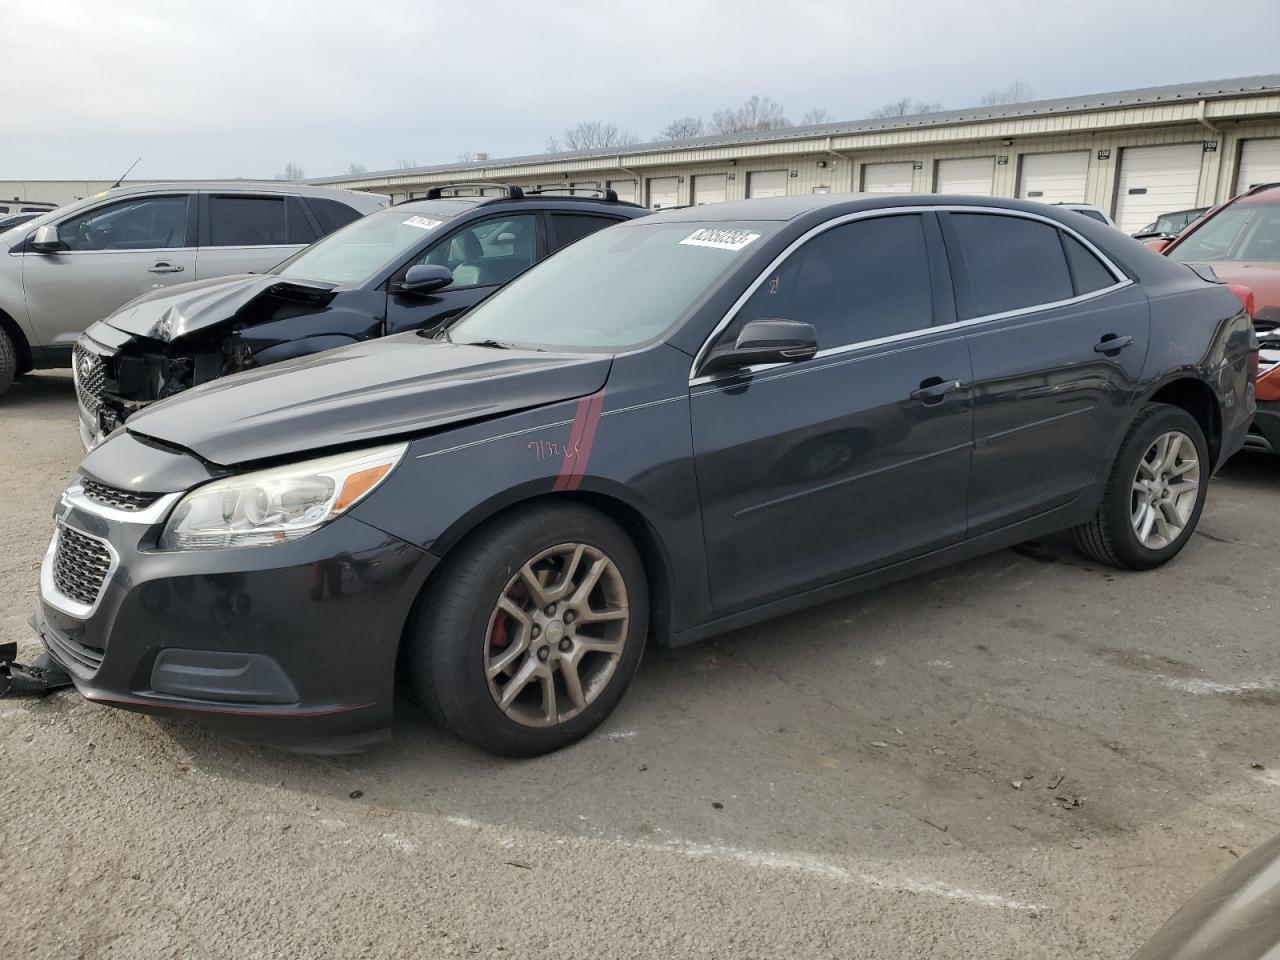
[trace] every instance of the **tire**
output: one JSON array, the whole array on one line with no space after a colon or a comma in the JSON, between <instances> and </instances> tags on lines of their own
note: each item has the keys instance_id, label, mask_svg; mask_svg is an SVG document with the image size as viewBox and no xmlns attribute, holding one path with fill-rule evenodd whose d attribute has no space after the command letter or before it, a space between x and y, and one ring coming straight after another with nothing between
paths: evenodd
<instances>
[{"instance_id":1,"label":"tire","mask_svg":"<svg viewBox=\"0 0 1280 960\"><path fill-rule=\"evenodd\" d=\"M0 327L0 395L4 394L12 384L17 374L17 354L15 346L7 331Z\"/></svg>"},{"instance_id":2,"label":"tire","mask_svg":"<svg viewBox=\"0 0 1280 960\"><path fill-rule=\"evenodd\" d=\"M1190 414L1178 407L1155 403L1147 405L1133 421L1112 464L1102 500L1095 517L1072 530L1077 549L1093 559L1122 569L1143 570L1159 567L1177 555L1190 539L1203 510L1211 469L1208 447L1199 424ZM1177 435L1187 438L1174 447L1173 464L1163 462L1156 443ZM1193 497L1185 486L1193 476L1196 484ZM1194 464L1188 455L1187 440L1194 448ZM1140 528L1150 531L1145 541ZM1151 504L1149 510L1143 510L1143 503ZM1170 469L1174 476L1164 476Z\"/></svg>"},{"instance_id":3,"label":"tire","mask_svg":"<svg viewBox=\"0 0 1280 960\"><path fill-rule=\"evenodd\" d=\"M503 756L529 757L560 749L586 736L609 715L621 699L638 666L648 633L648 586L641 557L627 534L604 514L579 503L542 503L517 509L484 525L459 546L424 594L409 641L408 663L415 694L437 723L479 748ZM585 597L581 594L589 573L600 571ZM505 706L498 701L514 691L514 699ZM534 580L521 572L528 566ZM503 670L491 680L490 671Z\"/></svg>"}]
</instances>

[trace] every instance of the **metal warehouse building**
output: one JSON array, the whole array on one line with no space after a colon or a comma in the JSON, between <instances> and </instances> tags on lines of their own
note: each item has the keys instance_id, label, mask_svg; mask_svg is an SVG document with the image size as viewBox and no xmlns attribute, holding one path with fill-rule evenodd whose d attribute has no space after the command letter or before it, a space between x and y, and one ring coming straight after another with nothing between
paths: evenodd
<instances>
[{"instance_id":1,"label":"metal warehouse building","mask_svg":"<svg viewBox=\"0 0 1280 960\"><path fill-rule=\"evenodd\" d=\"M1215 204L1254 184L1280 180L1280 75L1267 75L961 110L637 145L600 151L532 155L321 179L316 182L390 194L396 201L422 195L431 185L462 181L492 181L529 187L610 186L622 197L656 208L786 194L866 191L1015 196L1047 202L1088 202L1109 212L1125 232L1134 232L1163 212Z\"/></svg>"}]
</instances>

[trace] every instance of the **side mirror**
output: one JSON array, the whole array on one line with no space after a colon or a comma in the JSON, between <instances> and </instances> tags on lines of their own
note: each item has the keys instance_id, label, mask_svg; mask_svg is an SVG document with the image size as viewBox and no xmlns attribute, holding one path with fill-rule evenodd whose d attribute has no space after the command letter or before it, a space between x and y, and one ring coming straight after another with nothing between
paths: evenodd
<instances>
[{"instance_id":1,"label":"side mirror","mask_svg":"<svg viewBox=\"0 0 1280 960\"><path fill-rule=\"evenodd\" d=\"M40 253L52 253L61 249L62 245L58 235L57 226L47 224L37 228L31 239L31 248Z\"/></svg>"},{"instance_id":2,"label":"side mirror","mask_svg":"<svg viewBox=\"0 0 1280 960\"><path fill-rule=\"evenodd\" d=\"M817 353L817 338L815 328L809 323L780 319L756 319L745 324L733 348L712 355L703 366L701 373L706 374L763 364L794 362L811 358Z\"/></svg>"},{"instance_id":3,"label":"side mirror","mask_svg":"<svg viewBox=\"0 0 1280 960\"><path fill-rule=\"evenodd\" d=\"M394 293L428 294L447 286L454 281L453 272L443 265L433 264L417 264L409 268L403 280L395 285Z\"/></svg>"}]
</instances>

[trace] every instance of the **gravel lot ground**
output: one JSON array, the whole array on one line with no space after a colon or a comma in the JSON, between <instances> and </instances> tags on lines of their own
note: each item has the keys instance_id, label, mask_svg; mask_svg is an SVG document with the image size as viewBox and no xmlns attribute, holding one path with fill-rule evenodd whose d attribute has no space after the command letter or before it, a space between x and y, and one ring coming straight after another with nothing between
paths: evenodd
<instances>
[{"instance_id":1,"label":"gravel lot ground","mask_svg":"<svg viewBox=\"0 0 1280 960\"><path fill-rule=\"evenodd\" d=\"M1213 486L1198 536L1169 568L1125 576L1081 560L1061 543L1032 544L694 647L649 653L623 706L599 733L575 748L528 763L498 761L441 736L406 702L391 746L357 757L314 759L229 743L186 721L153 719L87 704L70 691L42 700L0 700L0 957L688 957L1126 957L1193 891L1280 827L1280 661L1278 655L1276 545L1280 540L1280 459L1239 457ZM55 497L79 461L70 377L49 373L25 378L0 404L0 461L9 469L0 510L0 640L18 640L35 656L28 620Z\"/></svg>"}]
</instances>

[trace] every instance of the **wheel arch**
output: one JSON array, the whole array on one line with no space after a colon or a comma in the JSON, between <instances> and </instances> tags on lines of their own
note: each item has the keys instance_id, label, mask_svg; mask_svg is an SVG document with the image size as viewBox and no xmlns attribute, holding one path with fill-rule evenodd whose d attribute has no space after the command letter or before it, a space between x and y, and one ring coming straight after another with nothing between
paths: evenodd
<instances>
[{"instance_id":1,"label":"wheel arch","mask_svg":"<svg viewBox=\"0 0 1280 960\"><path fill-rule=\"evenodd\" d=\"M0 308L0 329L7 333L14 346L17 357L17 373L24 373L33 369L33 357L31 348L23 331L14 319L4 310Z\"/></svg>"},{"instance_id":2,"label":"wheel arch","mask_svg":"<svg viewBox=\"0 0 1280 960\"><path fill-rule=\"evenodd\" d=\"M1197 421L1209 446L1211 464L1217 464L1222 447L1223 418L1218 398L1212 387L1201 378L1183 375L1171 377L1152 387L1142 403L1163 403L1183 409Z\"/></svg>"}]
</instances>

